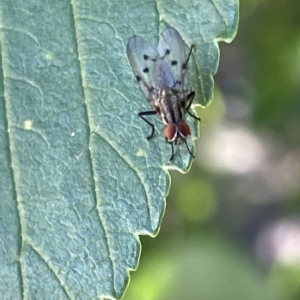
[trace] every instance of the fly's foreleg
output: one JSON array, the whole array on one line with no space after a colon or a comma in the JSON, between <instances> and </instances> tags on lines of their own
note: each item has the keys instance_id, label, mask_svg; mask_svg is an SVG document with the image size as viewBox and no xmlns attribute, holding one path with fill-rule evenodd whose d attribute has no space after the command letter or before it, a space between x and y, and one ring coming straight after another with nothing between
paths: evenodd
<instances>
[{"instance_id":1,"label":"fly's foreleg","mask_svg":"<svg viewBox=\"0 0 300 300\"><path fill-rule=\"evenodd\" d=\"M174 158L174 142L169 142L167 138L166 139L166 143L171 144L171 148L172 146L171 150L172 148L171 156L169 160L170 164L173 160Z\"/></svg>"}]
</instances>

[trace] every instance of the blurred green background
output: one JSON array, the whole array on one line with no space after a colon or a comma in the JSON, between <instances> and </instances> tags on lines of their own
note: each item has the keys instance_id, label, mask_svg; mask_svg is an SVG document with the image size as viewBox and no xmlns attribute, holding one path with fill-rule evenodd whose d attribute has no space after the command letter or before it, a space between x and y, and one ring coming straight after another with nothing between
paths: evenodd
<instances>
[{"instance_id":1,"label":"blurred green background","mask_svg":"<svg viewBox=\"0 0 300 300\"><path fill-rule=\"evenodd\" d=\"M154 239L147 237L141 238L143 248L139 267L136 272L131 272L131 281L124 300L178 300L187 299L192 300L289 299L300 300L300 106L300 0L241 0L239 29L235 40L230 44L220 43L221 54L219 71L215 77L215 96L210 106L205 109L197 109L201 119L201 137L197 142L197 157L190 172L185 175L172 171L172 186L167 202L167 208L159 235Z\"/></svg>"}]
</instances>

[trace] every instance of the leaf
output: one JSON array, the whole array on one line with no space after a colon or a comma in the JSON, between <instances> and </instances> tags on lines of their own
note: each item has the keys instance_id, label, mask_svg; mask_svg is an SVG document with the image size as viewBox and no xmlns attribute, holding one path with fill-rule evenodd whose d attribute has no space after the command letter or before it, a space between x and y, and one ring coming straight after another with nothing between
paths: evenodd
<instances>
[{"instance_id":1,"label":"leaf","mask_svg":"<svg viewBox=\"0 0 300 300\"><path fill-rule=\"evenodd\" d=\"M145 138L150 130L137 116L138 111L150 109L133 77L125 54L127 40L134 34L141 35L155 46L159 32L159 21L176 28L182 35L188 46L196 43L195 66L191 71L192 85L197 91L199 103L206 104L212 96L212 75L216 70L218 59L217 39L230 40L235 33L237 24L237 4L236 0L188 2L182 5L173 1L147 1L141 2L98 1L70 2L63 1L39 2L26 0L21 2L2 0L0 5L1 21L1 49L2 57L0 123L0 187L2 199L0 207L0 231L2 243L0 257L1 269L0 294L12 299L26 298L31 299L62 299L121 298L129 279L128 270L136 269L141 249L138 235L145 234L155 236L159 229L170 181L166 168L171 152L161 133L162 125L158 118L153 118L158 132L157 136L148 142ZM183 147L177 150L173 168L186 171L190 164L190 157ZM192 129L194 137L198 134L196 121ZM196 72L200 77L200 85L196 83Z\"/></svg>"}]
</instances>

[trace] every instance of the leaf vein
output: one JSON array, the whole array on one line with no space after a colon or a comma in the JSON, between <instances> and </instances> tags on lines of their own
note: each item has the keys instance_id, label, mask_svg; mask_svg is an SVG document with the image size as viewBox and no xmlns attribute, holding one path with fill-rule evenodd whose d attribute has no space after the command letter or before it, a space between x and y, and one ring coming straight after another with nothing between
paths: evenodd
<instances>
[{"instance_id":1,"label":"leaf vein","mask_svg":"<svg viewBox=\"0 0 300 300\"><path fill-rule=\"evenodd\" d=\"M84 98L85 108L86 117L88 126L89 134L89 145L88 149L89 153L89 159L91 163L92 181L92 189L96 203L98 203L97 196L95 190L96 186L95 179L95 173L92 153L90 147L91 141L90 118L89 119L90 110L86 98L84 78L82 70L82 63L80 49L78 41L79 41L79 34L78 29L79 27L77 23L80 18L76 18L76 7L73 0L71 0L71 5L72 9L74 26L75 36L75 46L77 51L80 73L80 77L83 94ZM112 275L115 282L115 268L111 253L111 246L108 237L107 229L104 225L104 222L101 216L100 212L98 212L99 220L104 231L105 241L107 248L110 261L112 268ZM115 285L113 285L114 292L116 295L116 290Z\"/></svg>"}]
</instances>

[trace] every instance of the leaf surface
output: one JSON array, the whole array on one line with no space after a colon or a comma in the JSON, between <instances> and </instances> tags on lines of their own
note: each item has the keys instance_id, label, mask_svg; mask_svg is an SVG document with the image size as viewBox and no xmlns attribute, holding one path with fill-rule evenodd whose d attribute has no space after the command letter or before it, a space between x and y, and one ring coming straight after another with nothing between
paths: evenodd
<instances>
[{"instance_id":1,"label":"leaf surface","mask_svg":"<svg viewBox=\"0 0 300 300\"><path fill-rule=\"evenodd\" d=\"M126 56L126 43L133 34L141 35L156 47L160 30L165 26L173 26L180 32L188 46L195 44L196 50L191 69L191 86L196 90L198 103L206 104L212 96L212 74L216 71L218 60L217 40L230 40L235 34L237 23L237 0L215 1L186 1L183 5L176 1L71 1L25 1L19 2L2 0L0 4L1 32L1 49L0 156L0 189L1 193L0 212L0 233L1 237L0 258L1 267L0 294L12 299L62 299L121 298L129 279L128 271L137 268L141 248L138 235L145 234L153 236L157 234L165 207L165 198L169 189L170 180L166 168L171 151L162 136L163 125L157 116L152 118L158 132L151 142L145 139L150 129L137 117L137 113L150 108L135 81ZM174 167L183 171L189 167L191 160L185 148L181 146L176 151ZM192 125L192 137L198 136L198 124L187 118Z\"/></svg>"}]
</instances>

